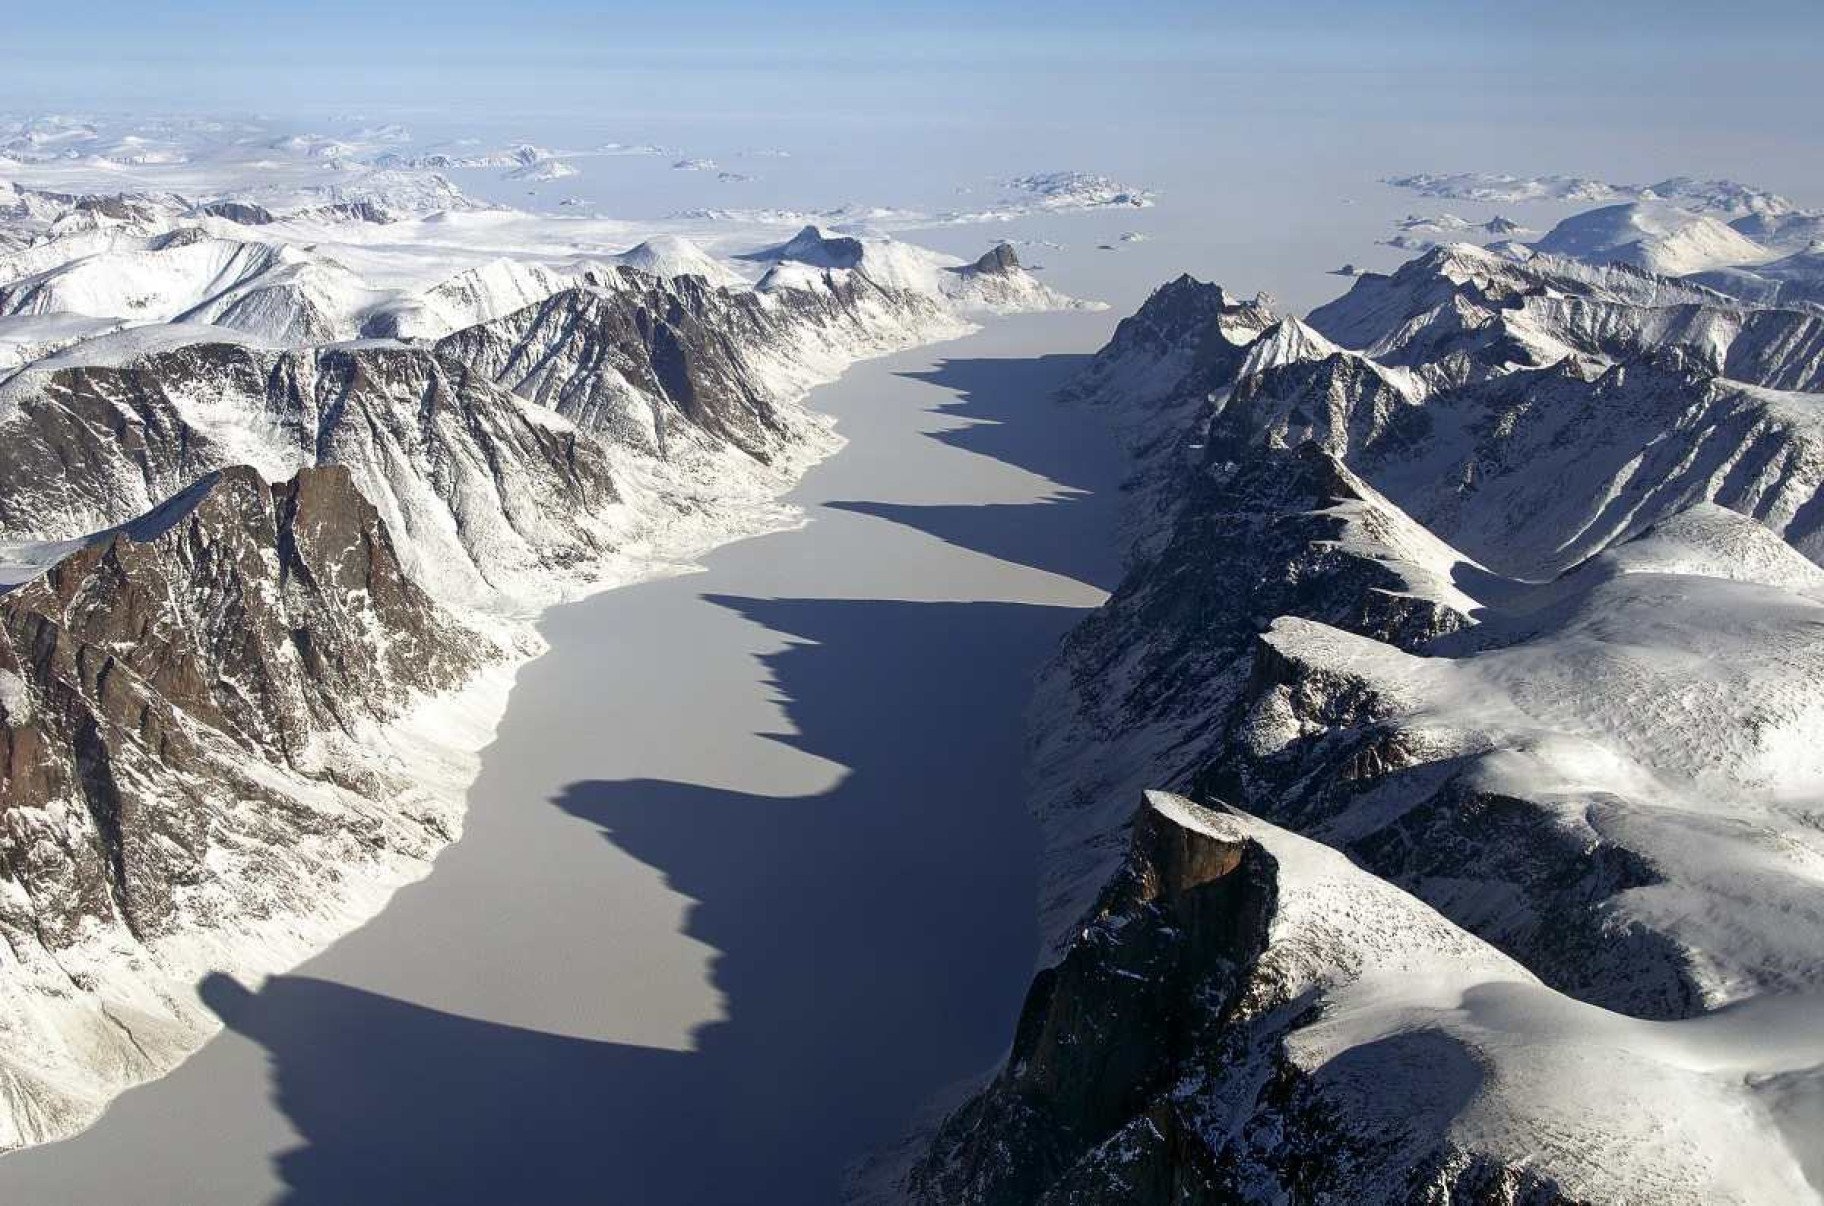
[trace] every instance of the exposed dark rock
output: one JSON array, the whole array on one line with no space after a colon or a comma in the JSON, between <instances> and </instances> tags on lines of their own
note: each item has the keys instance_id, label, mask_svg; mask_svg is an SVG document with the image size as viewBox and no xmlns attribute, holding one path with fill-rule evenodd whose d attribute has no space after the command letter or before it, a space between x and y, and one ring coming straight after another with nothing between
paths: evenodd
<instances>
[{"instance_id":1,"label":"exposed dark rock","mask_svg":"<svg viewBox=\"0 0 1824 1206\"><path fill-rule=\"evenodd\" d=\"M325 732L359 739L366 726L390 719L417 693L455 688L498 651L433 604L403 573L386 527L340 467L329 466L271 486L246 467L214 473L128 527L99 535L31 581L0 596L0 669L17 677L0 716L0 865L34 907L32 918L5 917L0 926L28 925L51 949L80 933L85 919L119 920L141 939L164 932L174 915L173 897L220 874L208 862L223 832L250 823L281 835L289 824L315 824L251 766L263 761L305 778L337 773L314 752ZM31 818L72 807L90 823L67 830L52 846Z\"/></svg>"},{"instance_id":2,"label":"exposed dark rock","mask_svg":"<svg viewBox=\"0 0 1824 1206\"><path fill-rule=\"evenodd\" d=\"M923 1157L906 1173L902 1187L910 1201L948 1206L1186 1206L1289 1201L1552 1206L1576 1201L1548 1177L1463 1149L1447 1135L1451 1103L1410 1102L1405 1119L1390 1109L1390 1127L1340 1114L1352 1069L1302 1067L1286 1050L1289 1038L1323 1017L1326 976L1347 982L1349 951L1325 951L1323 929L1287 934L1279 951L1274 924L1288 886L1276 856L1243 832L1231 837L1190 824L1152 804L1136 818L1126 860L1057 964L1039 972L1029 993L1007 1064L989 1085L941 1123ZM1365 1058L1463 1066L1467 1084L1477 1077L1470 1057L1444 1033L1420 1032L1388 1039ZM1327 968L1332 955L1343 962L1304 984L1292 968Z\"/></svg>"},{"instance_id":3,"label":"exposed dark rock","mask_svg":"<svg viewBox=\"0 0 1824 1206\"><path fill-rule=\"evenodd\" d=\"M514 570L575 563L602 551L593 520L619 497L599 446L562 425L541 420L507 390L422 348L370 345L277 353L230 344L194 344L148 356L121 367L81 366L52 370L20 397L0 449L0 471L10 488L0 492L0 532L24 538L54 539L123 522L213 471L233 463L245 432L267 445L261 452L296 466L337 463L348 469L361 493L391 508L390 520L415 537L401 552L421 582L440 574L466 579L470 593ZM204 390L238 416L226 426L199 426L189 399Z\"/></svg>"},{"instance_id":4,"label":"exposed dark rock","mask_svg":"<svg viewBox=\"0 0 1824 1206\"><path fill-rule=\"evenodd\" d=\"M793 327L810 298L775 309L764 307L752 293L730 293L691 275L663 280L629 269L618 269L611 288L568 290L514 315L450 335L435 346L440 358L466 366L602 436L659 455L690 428L730 442L761 461L770 459L785 433L775 399L763 387L769 351L794 338Z\"/></svg>"},{"instance_id":5,"label":"exposed dark rock","mask_svg":"<svg viewBox=\"0 0 1824 1206\"><path fill-rule=\"evenodd\" d=\"M733 290L614 266L583 274L583 285L432 343L402 338L408 305L386 307L359 341L329 343L329 322L286 282L242 292L212 318L228 324L242 307L287 324L284 350L240 340L123 339L28 368L8 379L0 406L0 540L72 542L70 551L0 599L0 938L11 952L2 1019L19 1039L0 1072L11 1142L61 1137L88 1123L114 1092L167 1070L208 1035L214 1021L186 991L205 968L257 973L298 960L364 917L453 837L461 820L461 780L507 677L482 671L533 642L521 620L531 609L599 583L608 553L759 522L755 500L828 444L822 423L792 405L802 391L857 357L960 329L962 307L1065 304L1018 273L926 291L881 285L862 268L862 242L809 230L780 249L767 286ZM198 209L182 198L44 201L15 192L19 217L89 230L102 221L145 221L144 247L163 252L207 238L196 214L261 226L269 212L229 200ZM306 216L384 223L393 216L377 203L321 205ZM458 310L489 298L460 282L437 300ZM0 307L55 302L0 290ZM631 466L625 494L608 466ZM472 695L427 700L468 684Z\"/></svg>"},{"instance_id":6,"label":"exposed dark rock","mask_svg":"<svg viewBox=\"0 0 1824 1206\"><path fill-rule=\"evenodd\" d=\"M1176 825L1148 808L1139 817L1125 869L1107 887L1080 936L1060 963L1040 973L1028 995L1006 1067L988 1089L943 1124L927 1157L909 1177L912 1198L928 1203L1215 1202L1212 1180L1201 1171L1212 1155L1178 1127L1169 1094L1190 1059L1211 1042L1248 969L1263 947L1274 894L1273 858L1257 845L1222 843ZM1182 1149L1161 1159L1174 1142Z\"/></svg>"},{"instance_id":7,"label":"exposed dark rock","mask_svg":"<svg viewBox=\"0 0 1824 1206\"><path fill-rule=\"evenodd\" d=\"M971 267L977 272L994 275L999 275L1019 269L1021 265L1014 248L1003 241L977 259Z\"/></svg>"},{"instance_id":8,"label":"exposed dark rock","mask_svg":"<svg viewBox=\"0 0 1824 1206\"><path fill-rule=\"evenodd\" d=\"M785 243L746 255L741 258L761 262L791 261L825 269L854 269L861 265L864 255L864 245L856 238L845 236L826 236L816 225L807 225Z\"/></svg>"},{"instance_id":9,"label":"exposed dark rock","mask_svg":"<svg viewBox=\"0 0 1824 1206\"><path fill-rule=\"evenodd\" d=\"M198 213L221 218L243 225L253 226L268 225L276 220L270 211L254 203L229 200L219 200L199 206Z\"/></svg>"},{"instance_id":10,"label":"exposed dark rock","mask_svg":"<svg viewBox=\"0 0 1824 1206\"><path fill-rule=\"evenodd\" d=\"M1035 979L1009 1060L990 1084L944 1122L904 1185L921 1202L1082 1204L1256 1201L1538 1203L1574 1201L1547 1160L1499 1158L1449 1137L1481 1076L1475 1044L1441 1032L1386 1035L1314 1072L1286 1056L1282 1039L1312 1021L1321 999L1280 1001L1269 1013L1236 1010L1237 991L1266 965L1222 938L1173 947L1192 926L1134 887L1175 857L1149 815L1130 828L1125 803L1142 786L1216 799L1337 848L1398 916L1442 921L1545 982L1538 992L1648 1019L1686 1018L1713 1005L1719 973L1674 916L1630 906L1700 889L1654 839L1653 805L1590 786L1526 790L1531 724L1581 740L1576 719L1492 698L1486 719L1450 690L1478 682L1467 659L1525 644L1595 587L1574 567L1673 516L1716 503L1758 521L1816 563L1824 554L1818 444L1759 387L1816 389L1824 356L1816 314L1742 307L1710 289L1641 272L1513 262L1472 248L1438 248L1389 276L1369 273L1302 327L1187 277L1166 284L1123 324L1066 395L1109 408L1133 455L1130 573L1106 604L1071 633L1040 685L1032 774L1048 845L1041 905L1053 963ZM1383 1123L1336 1086L1398 1066L1453 1068L1441 1097ZM1271 910L1279 884L1268 885L1231 908ZM1187 987L1185 968L1209 957L1201 988ZM1306 967L1334 966L1294 940ZM1626 642L1598 624L1579 638Z\"/></svg>"}]
</instances>

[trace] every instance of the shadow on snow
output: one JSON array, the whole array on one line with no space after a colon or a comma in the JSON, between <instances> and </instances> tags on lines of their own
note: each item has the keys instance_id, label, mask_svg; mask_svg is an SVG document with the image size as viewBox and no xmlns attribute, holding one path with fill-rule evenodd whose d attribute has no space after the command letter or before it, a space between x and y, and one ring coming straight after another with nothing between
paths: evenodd
<instances>
[{"instance_id":1,"label":"shadow on snow","mask_svg":"<svg viewBox=\"0 0 1824 1206\"><path fill-rule=\"evenodd\" d=\"M1106 443L1113 439L1092 419L1069 410L1054 397L1059 386L1090 358L1079 355L1052 355L1031 359L981 358L942 360L935 369L900 374L954 392L957 399L937 409L941 415L972 420L965 425L929 433L936 441L1025 470L1058 484L1055 498L1037 503L974 505L916 505L867 500L831 501L829 507L895 521L963 548L1112 590L1120 576L1120 562L1105 522L1113 517L1108 506L1088 511L1071 503L1115 492L1118 476ZM1031 433L1035 423L1083 428L1083 439L1034 440Z\"/></svg>"},{"instance_id":2,"label":"shadow on snow","mask_svg":"<svg viewBox=\"0 0 1824 1206\"><path fill-rule=\"evenodd\" d=\"M797 732L774 738L850 768L829 792L787 799L657 780L576 782L555 802L693 898L685 931L720 952L712 971L728 1017L698 1030L695 1052L679 1053L553 1035L463 1018L316 979L278 976L256 997L222 977L203 992L228 1025L267 1048L278 1102L305 1141L278 1162L292 1203L533 1201L588 1193L593 1200L678 1203L835 1201L843 1165L894 1139L923 1100L994 1062L1008 1038L1034 952L1035 840L1007 743L1018 743L1029 675L1080 611L1012 604L716 598L712 600L795 641L764 659Z\"/></svg>"}]
</instances>

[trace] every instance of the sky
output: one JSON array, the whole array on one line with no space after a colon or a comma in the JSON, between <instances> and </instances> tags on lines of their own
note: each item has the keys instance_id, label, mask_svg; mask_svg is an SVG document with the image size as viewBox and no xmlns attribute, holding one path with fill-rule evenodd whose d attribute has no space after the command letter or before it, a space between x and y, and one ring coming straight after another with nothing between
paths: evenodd
<instances>
[{"instance_id":1,"label":"sky","mask_svg":"<svg viewBox=\"0 0 1824 1206\"><path fill-rule=\"evenodd\" d=\"M872 96L948 74L1001 79L1035 105L1114 75L1145 91L1160 68L1286 79L1339 96L1362 77L1395 81L1419 71L1482 79L1517 96L1525 80L1582 88L1598 70L1674 105L1688 99L1690 72L1710 74L1723 102L1824 96L1809 60L1824 37L1824 6L1813 0L1772 0L1728 6L1633 0L1405 0L1268 4L1197 0L1051 0L937 0L916 4L817 0L590 3L585 0L413 0L262 3L256 0L92 0L75 7L35 0L0 0L0 100L10 106L128 103L150 107L494 104L527 110L624 101L673 83L680 106L728 102L725 90L689 82L733 74L809 106L841 103L845 87Z\"/></svg>"}]
</instances>

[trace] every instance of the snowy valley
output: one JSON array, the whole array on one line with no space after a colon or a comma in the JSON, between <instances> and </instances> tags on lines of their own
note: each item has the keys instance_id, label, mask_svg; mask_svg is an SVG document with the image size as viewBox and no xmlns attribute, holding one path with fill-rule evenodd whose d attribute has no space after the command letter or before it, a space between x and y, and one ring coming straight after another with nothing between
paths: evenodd
<instances>
[{"instance_id":1,"label":"snowy valley","mask_svg":"<svg viewBox=\"0 0 1824 1206\"><path fill-rule=\"evenodd\" d=\"M979 115L846 112L865 89L846 73L843 121L732 121L718 83L715 119L534 137L504 120L418 134L401 118L0 117L0 1155L0 1198L115 1184L131 1168L147 1202L505 1200L849 1201L874 1206L1214 1206L1218 1203L1824 1203L1824 213L1761 186L1654 171L1380 173L1404 159L1327 134L1330 176L1302 178L1304 146L1247 108L1163 92L1077 171L1049 152L1089 141L1058 112L952 158ZM1032 49L994 41L991 98ZM1535 168L1519 137L1471 144Z\"/></svg>"},{"instance_id":2,"label":"snowy valley","mask_svg":"<svg viewBox=\"0 0 1824 1206\"><path fill-rule=\"evenodd\" d=\"M857 359L960 333L981 315L1080 305L1028 276L1009 247L970 263L883 237L726 227L721 255L664 230L636 240L624 225L461 205L433 172L384 166L330 197L198 200L173 193L88 194L6 184L0 238L0 842L9 969L0 992L0 1145L17 1146L70 1135L122 1089L168 1070L221 1024L194 991L208 971L253 978L287 968L371 915L462 831L462 800L519 666L541 648L529 621L551 603L682 567L711 545L798 522L777 496L840 441L801 396Z\"/></svg>"}]
</instances>

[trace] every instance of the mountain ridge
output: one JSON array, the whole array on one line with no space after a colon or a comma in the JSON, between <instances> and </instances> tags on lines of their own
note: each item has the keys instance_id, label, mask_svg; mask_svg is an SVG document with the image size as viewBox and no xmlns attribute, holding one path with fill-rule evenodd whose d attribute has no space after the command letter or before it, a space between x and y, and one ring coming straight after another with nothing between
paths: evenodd
<instances>
[{"instance_id":1,"label":"mountain ridge","mask_svg":"<svg viewBox=\"0 0 1824 1206\"><path fill-rule=\"evenodd\" d=\"M1765 1085L1816 1085L1818 1050L1791 1022L1824 998L1811 956L1824 936L1815 902L1823 851L1808 803L1824 783L1803 735L1824 717L1821 682L1818 397L1731 378L1811 381L1806 338L1741 341L1746 331L1805 331L1809 313L1758 306L1641 270L1441 247L1297 320L1239 307L1225 291L1184 277L1159 289L1065 392L1106 412L1130 455L1128 575L1042 672L1031 714L1031 802L1043 833L1040 969L1005 1064L871 1185L880 1201L1117 1203L1306 1200L1533 1202L1810 1200L1799 1116ZM1275 889L1224 887L1204 906L1174 866L1259 867L1234 883L1269 877L1243 832L1280 862ZM1426 932L1454 936L1390 978L1351 979ZM1349 924L1389 927L1364 950L1310 911L1341 890ZM1288 863L1336 866L1350 888L1290 874Z\"/></svg>"}]
</instances>

